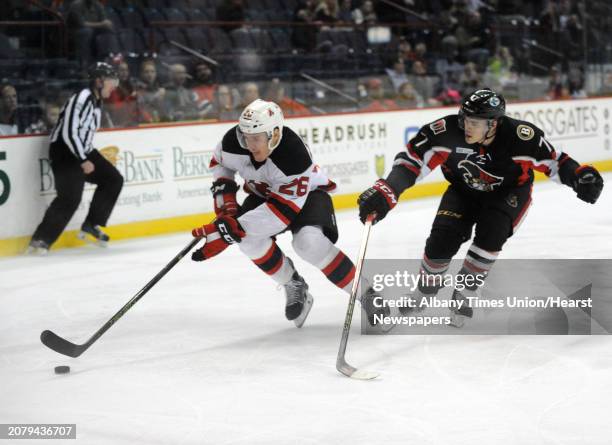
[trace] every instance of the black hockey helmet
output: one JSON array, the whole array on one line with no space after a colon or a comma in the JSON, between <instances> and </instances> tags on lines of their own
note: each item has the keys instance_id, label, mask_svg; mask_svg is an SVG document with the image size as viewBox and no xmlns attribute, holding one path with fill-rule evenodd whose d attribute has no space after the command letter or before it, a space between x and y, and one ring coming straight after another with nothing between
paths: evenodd
<instances>
[{"instance_id":1,"label":"black hockey helmet","mask_svg":"<svg viewBox=\"0 0 612 445\"><path fill-rule=\"evenodd\" d=\"M88 72L88 76L91 81L101 78L107 78L118 79L118 74L115 68L111 65L105 62L97 62L89 67Z\"/></svg>"},{"instance_id":2,"label":"black hockey helmet","mask_svg":"<svg viewBox=\"0 0 612 445\"><path fill-rule=\"evenodd\" d=\"M504 98L501 94L497 93L489 88L483 88L474 91L466 95L461 102L461 107L458 114L459 118L459 127L464 128L464 117L471 117L490 120L491 121L497 120L504 116L506 103Z\"/></svg>"}]
</instances>

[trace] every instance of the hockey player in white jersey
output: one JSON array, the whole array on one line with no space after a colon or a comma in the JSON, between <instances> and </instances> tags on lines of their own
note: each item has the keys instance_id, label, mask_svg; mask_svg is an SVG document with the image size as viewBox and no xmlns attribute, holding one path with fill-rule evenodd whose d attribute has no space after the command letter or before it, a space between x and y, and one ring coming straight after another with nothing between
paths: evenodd
<instances>
[{"instance_id":1,"label":"hockey player in white jersey","mask_svg":"<svg viewBox=\"0 0 612 445\"><path fill-rule=\"evenodd\" d=\"M276 282L284 287L286 295L285 316L299 327L303 325L313 303L307 284L275 242L275 236L287 230L293 233L292 247L301 258L320 269L332 283L349 294L356 269L351 260L335 245L338 235L332 200L328 192L337 187L313 161L307 146L295 132L283 125L283 114L278 104L257 99L246 107L239 118L239 123L228 131L216 148L211 163L214 181L211 189L217 218L211 223L192 231L194 237L206 237L206 243L191 254L194 261L206 260L222 252L231 244L237 243L241 251ZM362 299L370 320L376 312L389 312L374 307L372 303L373 292L368 289ZM244 179L244 190L249 194L241 206L236 202L238 186L235 180L236 173Z\"/></svg>"}]
</instances>

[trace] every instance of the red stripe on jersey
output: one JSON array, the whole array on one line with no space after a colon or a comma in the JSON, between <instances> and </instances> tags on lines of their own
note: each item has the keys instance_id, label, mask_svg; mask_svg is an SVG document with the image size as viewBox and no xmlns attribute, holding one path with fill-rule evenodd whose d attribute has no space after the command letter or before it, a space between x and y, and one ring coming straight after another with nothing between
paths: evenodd
<instances>
[{"instance_id":1,"label":"red stripe on jersey","mask_svg":"<svg viewBox=\"0 0 612 445\"><path fill-rule=\"evenodd\" d=\"M526 183L529 179L530 175L528 174L532 167L532 163L528 161L524 161L520 160L522 161L515 161L520 167L522 172L518 179L518 185L522 185Z\"/></svg>"},{"instance_id":2,"label":"red stripe on jersey","mask_svg":"<svg viewBox=\"0 0 612 445\"><path fill-rule=\"evenodd\" d=\"M283 263L284 258L285 257L281 255L277 264L272 267L267 273L267 274L272 275L278 271L281 267Z\"/></svg>"},{"instance_id":3,"label":"red stripe on jersey","mask_svg":"<svg viewBox=\"0 0 612 445\"><path fill-rule=\"evenodd\" d=\"M273 242L271 246L265 254L261 257L257 259L252 260L256 265L260 265L268 261L274 252L277 245Z\"/></svg>"},{"instance_id":4,"label":"red stripe on jersey","mask_svg":"<svg viewBox=\"0 0 612 445\"><path fill-rule=\"evenodd\" d=\"M341 252L339 252L336 256L322 271L326 276L330 274L340 263L343 259L345 255Z\"/></svg>"},{"instance_id":5,"label":"red stripe on jersey","mask_svg":"<svg viewBox=\"0 0 612 445\"><path fill-rule=\"evenodd\" d=\"M428 168L433 171L437 166L443 163L448 159L449 153L447 152L435 152L434 154L427 164Z\"/></svg>"},{"instance_id":6,"label":"red stripe on jersey","mask_svg":"<svg viewBox=\"0 0 612 445\"><path fill-rule=\"evenodd\" d=\"M404 167L413 173L418 176L420 173L420 169L415 166L411 165L407 165L406 163L401 163L400 165Z\"/></svg>"},{"instance_id":7,"label":"red stripe on jersey","mask_svg":"<svg viewBox=\"0 0 612 445\"><path fill-rule=\"evenodd\" d=\"M211 169L220 164L219 163L213 156L211 159L209 166L209 169Z\"/></svg>"},{"instance_id":8,"label":"red stripe on jersey","mask_svg":"<svg viewBox=\"0 0 612 445\"><path fill-rule=\"evenodd\" d=\"M341 288L341 289L345 287L347 285L354 279L355 273L355 268L354 266L351 270L343 280L338 283L337 282L337 287Z\"/></svg>"},{"instance_id":9,"label":"red stripe on jersey","mask_svg":"<svg viewBox=\"0 0 612 445\"><path fill-rule=\"evenodd\" d=\"M279 201L284 204L291 208L294 212L299 213L301 209L293 202L284 198L276 193L272 192L269 194Z\"/></svg>"},{"instance_id":10,"label":"red stripe on jersey","mask_svg":"<svg viewBox=\"0 0 612 445\"><path fill-rule=\"evenodd\" d=\"M291 221L287 218L270 202L266 202L266 204L271 211L286 225L289 225Z\"/></svg>"},{"instance_id":11,"label":"red stripe on jersey","mask_svg":"<svg viewBox=\"0 0 612 445\"><path fill-rule=\"evenodd\" d=\"M517 216L513 222L513 228L515 228L522 220L527 210L530 206L532 201L531 197L530 197L527 202L521 210L521 211L518 216Z\"/></svg>"}]
</instances>

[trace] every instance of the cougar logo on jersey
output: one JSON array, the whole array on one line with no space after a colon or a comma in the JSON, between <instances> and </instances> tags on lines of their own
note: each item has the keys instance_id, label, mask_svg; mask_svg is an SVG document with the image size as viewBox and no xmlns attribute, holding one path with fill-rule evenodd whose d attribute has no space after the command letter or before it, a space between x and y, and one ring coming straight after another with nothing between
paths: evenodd
<instances>
[{"instance_id":1,"label":"cougar logo on jersey","mask_svg":"<svg viewBox=\"0 0 612 445\"><path fill-rule=\"evenodd\" d=\"M495 190L495 188L501 185L504 178L489 173L476 163L469 159L470 155L468 158L459 162L458 165L459 169L463 172L463 179L468 186L476 190L488 192Z\"/></svg>"}]
</instances>

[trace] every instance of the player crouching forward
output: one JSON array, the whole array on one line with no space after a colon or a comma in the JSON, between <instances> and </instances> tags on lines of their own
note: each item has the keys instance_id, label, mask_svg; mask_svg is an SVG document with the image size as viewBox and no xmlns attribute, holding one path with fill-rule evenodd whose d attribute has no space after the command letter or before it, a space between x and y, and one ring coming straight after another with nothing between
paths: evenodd
<instances>
[{"instance_id":1,"label":"player crouching forward","mask_svg":"<svg viewBox=\"0 0 612 445\"><path fill-rule=\"evenodd\" d=\"M299 327L303 325L313 303L307 284L275 242L275 236L287 230L293 233L293 248L301 258L319 268L333 284L349 293L355 273L354 265L348 257L334 245L338 237L333 205L329 192L336 187L313 161L306 145L296 133L283 125L283 114L278 104L257 99L247 106L239 117L239 124L229 130L217 146L211 162L214 180L212 188L216 218L212 223L193 230L194 237L206 237L205 245L192 254L192 260L201 261L219 254L231 244L238 243L240 250L276 282L284 287L286 295L285 316ZM249 194L240 207L236 200L237 184L234 179L236 172L245 180L244 189ZM377 313L387 313L388 309L374 308L372 302L374 292L368 289L363 304L371 318Z\"/></svg>"},{"instance_id":2,"label":"player crouching forward","mask_svg":"<svg viewBox=\"0 0 612 445\"><path fill-rule=\"evenodd\" d=\"M452 258L457 252L461 244L470 239L475 225L475 235L459 274L474 278L488 274L507 239L514 234L525 217L530 204L535 169L573 189L581 200L590 203L596 202L603 188L603 179L594 167L579 164L568 155L553 147L539 128L530 123L505 116L505 99L488 88L475 91L464 98L458 115L450 115L422 127L401 152L396 155L393 168L386 180L380 180L359 197L361 220L375 210L380 221L396 204L401 193L439 166L450 184L442 198L427 241L421 265L421 275L433 277L445 274ZM472 317L472 309L465 305L452 316L455 326L461 326L467 317ZM418 299L435 296L440 287L420 285ZM452 299L461 300L478 289L473 287L459 292L456 288ZM441 280L427 280L435 284Z\"/></svg>"}]
</instances>

